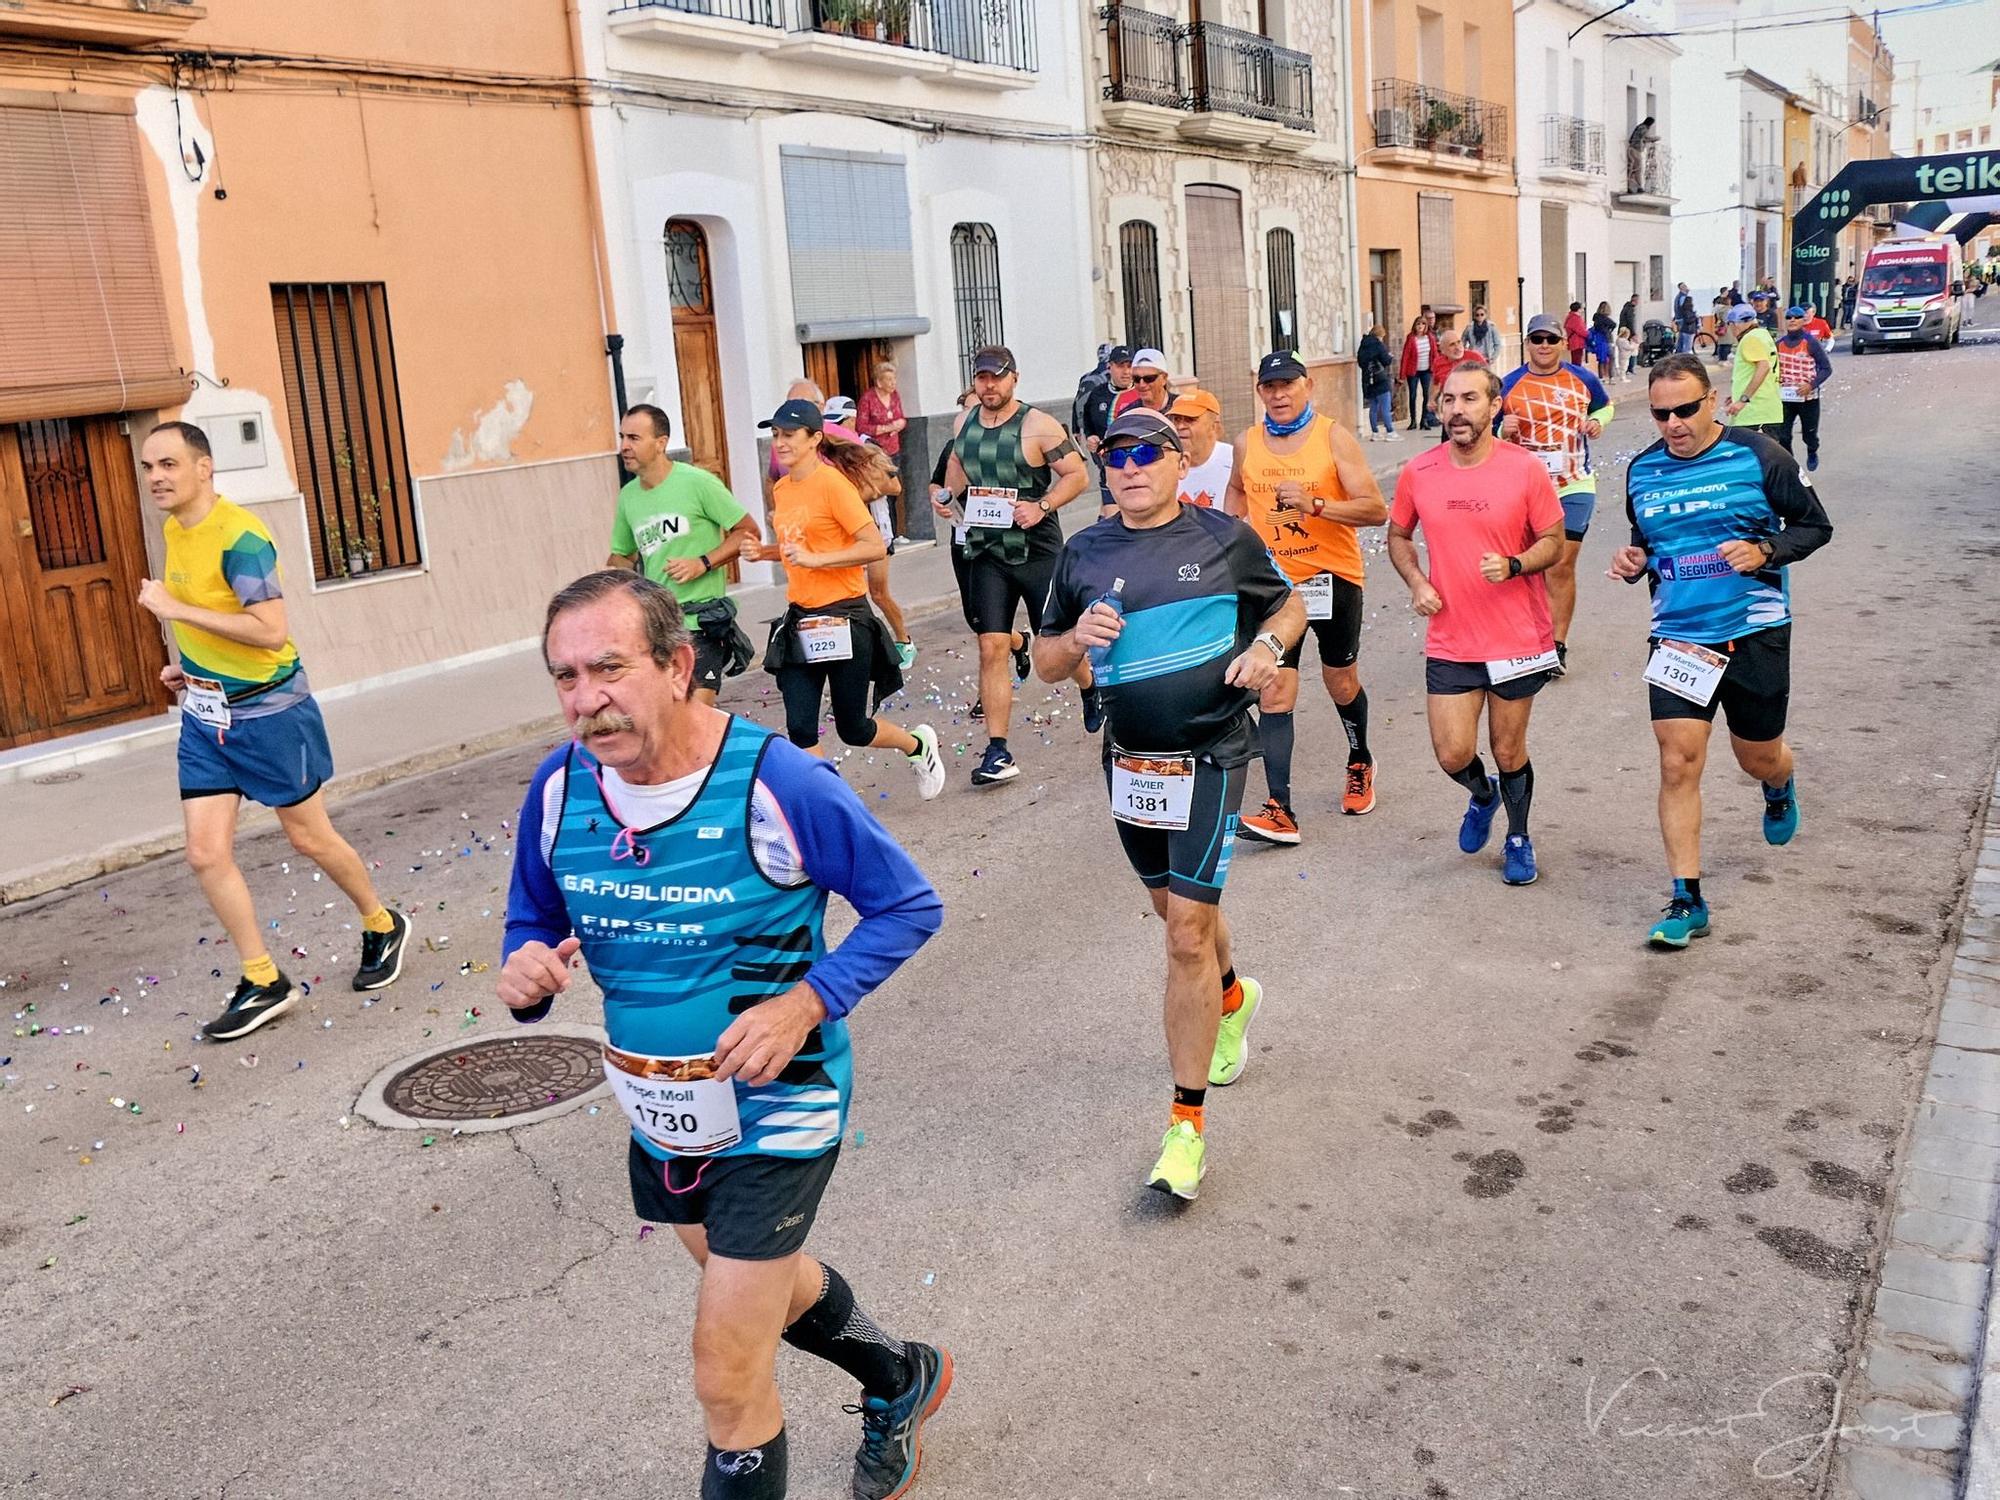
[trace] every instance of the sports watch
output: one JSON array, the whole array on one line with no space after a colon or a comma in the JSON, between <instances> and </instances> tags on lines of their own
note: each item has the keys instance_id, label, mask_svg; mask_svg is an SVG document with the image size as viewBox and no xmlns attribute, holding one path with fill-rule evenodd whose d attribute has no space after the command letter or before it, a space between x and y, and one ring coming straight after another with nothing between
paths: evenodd
<instances>
[{"instance_id":1,"label":"sports watch","mask_svg":"<svg viewBox=\"0 0 2000 1500\"><path fill-rule=\"evenodd\" d=\"M1271 631L1266 631L1257 635L1254 639L1253 644L1261 644L1267 647L1272 653L1275 659L1282 662L1285 654L1283 643L1276 633Z\"/></svg>"}]
</instances>

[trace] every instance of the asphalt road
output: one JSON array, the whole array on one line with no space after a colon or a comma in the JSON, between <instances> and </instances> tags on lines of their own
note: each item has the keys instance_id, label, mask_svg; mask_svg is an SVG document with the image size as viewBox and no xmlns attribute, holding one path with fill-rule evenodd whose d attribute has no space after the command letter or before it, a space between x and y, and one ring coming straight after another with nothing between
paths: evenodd
<instances>
[{"instance_id":1,"label":"asphalt road","mask_svg":"<svg viewBox=\"0 0 2000 1500\"><path fill-rule=\"evenodd\" d=\"M1316 688L1303 699L1298 779L1303 848L1243 851L1227 888L1242 967L1268 986L1245 1081L1211 1101L1211 1169L1199 1204L1179 1209L1140 1185L1165 1121L1161 932L1119 856L1072 696L1031 688L1042 723L1013 735L1026 775L989 793L964 784L921 806L905 767L850 758L847 771L945 894L945 931L856 1017L857 1125L812 1241L889 1328L949 1345L959 1383L931 1433L920 1496L974 1497L1695 1497L1815 1494L1824 1476L1824 1429L1870 1290L1883 1210L1935 1018L1939 954L1994 755L2000 678L2000 531L1991 462L2000 348L1840 360L1818 484L1837 526L1834 544L1797 570L1794 723L1804 824L1790 848L1762 844L1756 792L1721 755L1708 776L1710 940L1676 956L1640 946L1665 889L1643 686L1644 593L1603 579L1642 397L1625 387L1567 680L1542 695L1532 730L1542 882L1518 891L1454 845L1462 796L1432 765L1422 725L1420 638L1375 538L1362 666L1373 704L1381 806L1365 820L1336 816L1341 730ZM315 982L309 1010L227 1049L191 1040L227 989L231 958L178 863L151 865L0 916L0 964L17 1034L0 1048L0 1492L30 1496L688 1496L702 1445L685 1369L693 1274L668 1235L638 1236L613 1112L434 1142L354 1121L353 1100L376 1069L432 1041L508 1029L475 962L496 958L513 815L538 750L524 748L348 802L338 819L434 941L376 1005L346 990L357 942L338 897L267 834L242 850L286 968ZM838 1374L784 1350L796 1496L843 1496L856 1427ZM969 645L952 614L919 628L922 711L964 745ZM734 703L773 717L761 676Z\"/></svg>"}]
</instances>

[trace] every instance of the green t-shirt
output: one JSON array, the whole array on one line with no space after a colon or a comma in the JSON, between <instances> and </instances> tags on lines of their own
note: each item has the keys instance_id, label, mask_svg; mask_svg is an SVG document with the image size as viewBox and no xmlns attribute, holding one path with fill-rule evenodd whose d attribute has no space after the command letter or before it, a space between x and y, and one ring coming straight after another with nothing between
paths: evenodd
<instances>
[{"instance_id":1,"label":"green t-shirt","mask_svg":"<svg viewBox=\"0 0 2000 1500\"><path fill-rule=\"evenodd\" d=\"M715 569L688 583L675 582L665 572L668 559L698 557L717 547L724 533L747 514L718 477L688 462L674 462L660 486L648 490L636 476L620 490L609 548L614 555L639 556L645 576L669 588L684 606L723 597L727 586L726 569Z\"/></svg>"},{"instance_id":2,"label":"green t-shirt","mask_svg":"<svg viewBox=\"0 0 2000 1500\"><path fill-rule=\"evenodd\" d=\"M1732 378L1732 399L1742 400L1759 362L1768 363L1770 367L1754 397L1732 420L1733 425L1756 425L1782 422L1784 413L1776 364L1777 354L1775 341L1768 330L1752 323L1741 336L1736 347Z\"/></svg>"}]
</instances>

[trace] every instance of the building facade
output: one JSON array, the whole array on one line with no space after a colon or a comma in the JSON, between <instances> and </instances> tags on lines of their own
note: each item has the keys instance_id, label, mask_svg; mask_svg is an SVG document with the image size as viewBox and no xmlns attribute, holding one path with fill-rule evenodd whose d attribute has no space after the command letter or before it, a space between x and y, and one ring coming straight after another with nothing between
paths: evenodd
<instances>
[{"instance_id":1,"label":"building facade","mask_svg":"<svg viewBox=\"0 0 2000 1500\"><path fill-rule=\"evenodd\" d=\"M1788 274L1782 257L1787 186L1782 166L1785 110L1792 91L1761 73L1733 62L1726 36L1692 35L1681 38L1682 56L1675 70L1675 122L1672 140L1680 205L1671 222L1672 263L1676 280L1687 280L1702 312L1718 290L1738 281L1745 290L1766 279L1777 280Z\"/></svg>"},{"instance_id":2,"label":"building facade","mask_svg":"<svg viewBox=\"0 0 2000 1500\"><path fill-rule=\"evenodd\" d=\"M560 7L534 0L438 0L417 13L246 0L225 6L26 0L0 11L0 174L12 212L0 232L0 749L165 712L160 629L131 602L162 563L161 521L137 484L135 452L153 422L175 416L202 424L215 442L218 489L262 519L279 547L290 627L320 689L438 665L536 636L547 594L603 557L602 540L574 517L605 510L611 485L613 420L571 38Z\"/></svg>"}]
</instances>

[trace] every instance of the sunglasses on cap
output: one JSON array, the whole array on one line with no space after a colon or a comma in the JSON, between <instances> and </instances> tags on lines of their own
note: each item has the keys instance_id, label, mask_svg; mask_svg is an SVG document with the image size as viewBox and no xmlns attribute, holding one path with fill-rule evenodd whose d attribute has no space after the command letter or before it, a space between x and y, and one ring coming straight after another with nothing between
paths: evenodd
<instances>
[{"instance_id":1,"label":"sunglasses on cap","mask_svg":"<svg viewBox=\"0 0 2000 1500\"><path fill-rule=\"evenodd\" d=\"M1538 344L1547 345L1558 344L1564 341L1561 335L1550 333L1536 333L1528 336L1527 340L1528 344Z\"/></svg>"},{"instance_id":2,"label":"sunglasses on cap","mask_svg":"<svg viewBox=\"0 0 2000 1500\"><path fill-rule=\"evenodd\" d=\"M1708 397L1705 393L1703 397L1669 408L1651 407L1650 412L1656 422L1665 422L1671 419L1685 419L1695 414L1706 402Z\"/></svg>"},{"instance_id":3,"label":"sunglasses on cap","mask_svg":"<svg viewBox=\"0 0 2000 1500\"><path fill-rule=\"evenodd\" d=\"M1130 466L1148 467L1159 461L1168 450L1165 445L1150 443L1137 443L1108 449L1104 455L1106 464L1113 469L1121 469Z\"/></svg>"}]
</instances>

